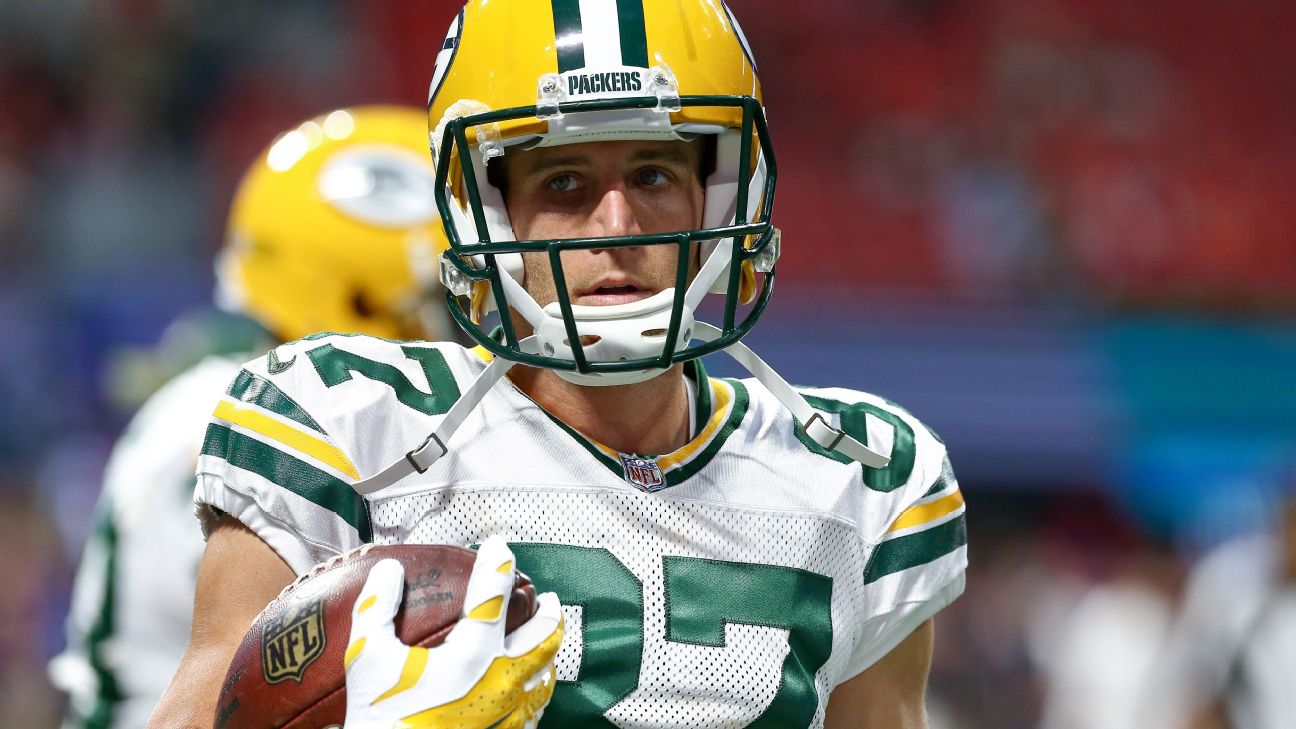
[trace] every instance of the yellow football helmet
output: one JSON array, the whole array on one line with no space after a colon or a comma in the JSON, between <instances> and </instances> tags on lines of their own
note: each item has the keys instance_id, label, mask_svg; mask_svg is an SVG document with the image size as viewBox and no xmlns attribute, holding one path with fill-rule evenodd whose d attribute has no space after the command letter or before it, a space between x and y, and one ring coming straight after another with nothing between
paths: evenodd
<instances>
[{"instance_id":1,"label":"yellow football helmet","mask_svg":"<svg viewBox=\"0 0 1296 729\"><path fill-rule=\"evenodd\" d=\"M450 293L450 312L471 337L501 358L554 369L569 381L592 385L626 384L659 375L673 364L733 345L754 325L769 297L780 240L770 221L776 172L753 56L734 17L721 0L623 0L591 3L574 0L470 0L454 21L439 54L430 90L428 119L437 166L437 200L452 252L443 257L440 276ZM704 179L705 201L701 228L677 233L540 241L516 241L501 192L488 178L488 163L509 150L607 140L691 140L710 135L714 140L714 170ZM560 284L557 302L541 308L522 287L522 252L547 252L556 265L560 250L670 244L681 249L675 287L633 304L597 307L574 306ZM502 342L481 325L491 309L510 309L529 323L536 335L520 341L508 316L501 316ZM697 310L708 291L726 296L717 336L707 327L694 328ZM701 268L691 279L687 268L695 261Z\"/></svg>"},{"instance_id":2,"label":"yellow football helmet","mask_svg":"<svg viewBox=\"0 0 1296 729\"><path fill-rule=\"evenodd\" d=\"M249 315L286 342L322 331L368 334L388 338L445 339L449 333L435 261L446 245L434 201L434 169L429 155L425 113L420 109L374 106L338 110L306 122L278 137L249 169L239 185L228 222L226 243L217 260L217 301L224 307Z\"/></svg>"}]
</instances>

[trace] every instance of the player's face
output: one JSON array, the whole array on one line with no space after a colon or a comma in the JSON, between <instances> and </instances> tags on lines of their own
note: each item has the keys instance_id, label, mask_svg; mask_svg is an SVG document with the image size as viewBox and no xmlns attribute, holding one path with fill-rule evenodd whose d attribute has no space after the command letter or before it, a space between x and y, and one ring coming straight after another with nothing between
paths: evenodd
<instances>
[{"instance_id":1,"label":"player's face","mask_svg":"<svg viewBox=\"0 0 1296 729\"><path fill-rule=\"evenodd\" d=\"M614 236L681 231L700 227L703 208L703 189L699 174L702 144L695 142L647 141L613 141L576 144L508 152L505 156L506 206L518 240ZM673 286L678 246L671 245L645 246L564 251L561 256L570 301L580 306L624 304L645 298ZM557 300L554 280L546 253L524 253L525 287L541 307Z\"/></svg>"}]
</instances>

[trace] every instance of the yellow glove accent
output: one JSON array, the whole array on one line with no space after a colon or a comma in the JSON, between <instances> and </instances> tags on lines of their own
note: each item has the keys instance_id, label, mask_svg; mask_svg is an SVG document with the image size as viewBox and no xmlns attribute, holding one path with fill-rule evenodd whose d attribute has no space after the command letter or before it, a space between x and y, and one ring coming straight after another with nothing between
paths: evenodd
<instances>
[{"instance_id":1,"label":"yellow glove accent","mask_svg":"<svg viewBox=\"0 0 1296 729\"><path fill-rule=\"evenodd\" d=\"M465 614L440 646L431 649L406 646L395 636L394 617L400 606L404 568L396 560L383 560L374 566L354 606L351 639L345 657L347 677L347 729L534 729L557 684L553 662L563 637L561 606L553 592L539 595L537 614L508 636L504 635L508 603L515 579L513 555L501 537L493 537L482 543L465 592Z\"/></svg>"},{"instance_id":2,"label":"yellow glove accent","mask_svg":"<svg viewBox=\"0 0 1296 729\"><path fill-rule=\"evenodd\" d=\"M560 630L554 632L532 652L515 659L501 658L495 659L470 696L462 700L403 718L397 725L400 729L466 729L487 726L500 729L522 729L535 726L544 707L548 704L557 683L552 658L563 640ZM487 723L494 717L506 717L497 724Z\"/></svg>"}]
</instances>

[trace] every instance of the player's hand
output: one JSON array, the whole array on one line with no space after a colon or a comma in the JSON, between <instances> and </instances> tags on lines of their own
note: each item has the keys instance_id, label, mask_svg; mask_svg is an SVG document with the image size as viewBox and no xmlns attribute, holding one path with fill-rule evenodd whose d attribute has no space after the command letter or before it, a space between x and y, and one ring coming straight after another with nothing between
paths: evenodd
<instances>
[{"instance_id":1,"label":"player's hand","mask_svg":"<svg viewBox=\"0 0 1296 729\"><path fill-rule=\"evenodd\" d=\"M345 658L347 699L346 729L441 728L533 729L552 695L556 679L552 662L564 635L559 601L554 593L539 594L537 614L511 634L505 635L508 602L514 586L514 557L502 538L490 537L481 545L465 591L464 614L442 644L432 649L406 646L395 635L394 618L401 602L404 569L397 560L385 559L374 566L353 608L352 630Z\"/></svg>"}]
</instances>

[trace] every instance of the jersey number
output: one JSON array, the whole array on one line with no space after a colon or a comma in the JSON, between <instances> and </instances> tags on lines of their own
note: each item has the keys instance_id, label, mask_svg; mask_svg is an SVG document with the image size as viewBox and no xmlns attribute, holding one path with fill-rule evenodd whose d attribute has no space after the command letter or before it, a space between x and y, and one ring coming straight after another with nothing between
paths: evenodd
<instances>
[{"instance_id":1,"label":"jersey number","mask_svg":"<svg viewBox=\"0 0 1296 729\"><path fill-rule=\"evenodd\" d=\"M831 606L832 578L794 568L666 555L663 559L667 641L724 648L726 624L766 626L788 630L789 651L783 665L778 691L766 710L749 727L808 727L819 705L814 673L829 659L832 641ZM614 726L603 714L638 687L643 645L643 594L641 581L607 549L556 544L511 543L520 568L538 584L554 590L564 604L582 606L582 659L576 681L560 681L542 721L543 726Z\"/></svg>"},{"instance_id":2,"label":"jersey number","mask_svg":"<svg viewBox=\"0 0 1296 729\"><path fill-rule=\"evenodd\" d=\"M326 386L331 388L351 380L353 372L392 388L399 402L427 415L438 415L447 412L461 394L441 352L433 348L405 346L401 348L406 357L419 362L430 387L431 392L424 392L416 387L402 371L393 365L369 359L345 350L337 349L331 344L324 344L307 352L317 372Z\"/></svg>"}]
</instances>

